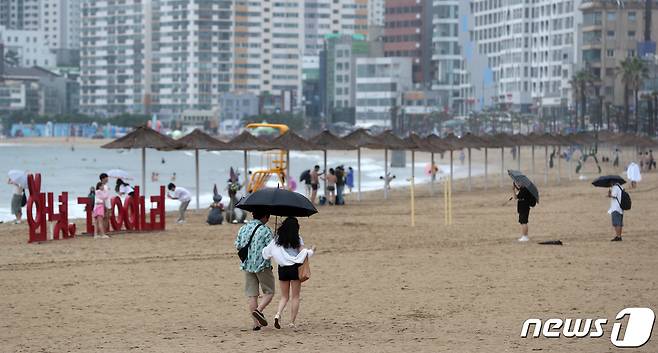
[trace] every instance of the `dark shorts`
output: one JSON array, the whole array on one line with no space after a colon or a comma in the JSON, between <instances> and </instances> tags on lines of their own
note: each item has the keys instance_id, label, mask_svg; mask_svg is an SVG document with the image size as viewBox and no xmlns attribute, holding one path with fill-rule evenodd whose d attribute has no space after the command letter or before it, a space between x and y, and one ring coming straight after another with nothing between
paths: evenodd
<instances>
[{"instance_id":1,"label":"dark shorts","mask_svg":"<svg viewBox=\"0 0 658 353\"><path fill-rule=\"evenodd\" d=\"M623 214L620 213L615 211L611 214L612 226L615 227L623 227Z\"/></svg>"},{"instance_id":2,"label":"dark shorts","mask_svg":"<svg viewBox=\"0 0 658 353\"><path fill-rule=\"evenodd\" d=\"M313 190L318 190L318 184L311 184L312 191Z\"/></svg>"},{"instance_id":3,"label":"dark shorts","mask_svg":"<svg viewBox=\"0 0 658 353\"><path fill-rule=\"evenodd\" d=\"M327 190L331 192L335 191L335 187L333 186L327 186Z\"/></svg>"},{"instance_id":4,"label":"dark shorts","mask_svg":"<svg viewBox=\"0 0 658 353\"><path fill-rule=\"evenodd\" d=\"M279 280L282 281L286 281L299 280L299 276L298 269L300 266L300 264L293 264L295 265L287 266L278 266L278 272Z\"/></svg>"},{"instance_id":5,"label":"dark shorts","mask_svg":"<svg viewBox=\"0 0 658 353\"><path fill-rule=\"evenodd\" d=\"M529 220L529 216L530 210L529 208L527 209L520 209L518 210L519 218L519 224L525 225L523 224L528 224Z\"/></svg>"}]
</instances>

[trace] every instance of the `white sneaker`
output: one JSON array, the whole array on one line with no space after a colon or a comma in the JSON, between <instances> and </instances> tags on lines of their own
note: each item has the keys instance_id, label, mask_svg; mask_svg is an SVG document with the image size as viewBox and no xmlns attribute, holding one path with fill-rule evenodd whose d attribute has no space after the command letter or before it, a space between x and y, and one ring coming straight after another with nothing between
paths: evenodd
<instances>
[{"instance_id":1,"label":"white sneaker","mask_svg":"<svg viewBox=\"0 0 658 353\"><path fill-rule=\"evenodd\" d=\"M184 224L185 222L185 220L179 220L178 219L177 224Z\"/></svg>"},{"instance_id":2,"label":"white sneaker","mask_svg":"<svg viewBox=\"0 0 658 353\"><path fill-rule=\"evenodd\" d=\"M524 236L522 236L517 240L520 242L528 242L529 240L528 236L522 235Z\"/></svg>"}]
</instances>

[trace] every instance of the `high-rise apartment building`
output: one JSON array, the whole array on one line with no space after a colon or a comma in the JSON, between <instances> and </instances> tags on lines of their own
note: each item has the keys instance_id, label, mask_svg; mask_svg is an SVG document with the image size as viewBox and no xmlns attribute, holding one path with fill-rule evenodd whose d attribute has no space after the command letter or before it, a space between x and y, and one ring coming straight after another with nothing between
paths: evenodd
<instances>
[{"instance_id":1,"label":"high-rise apartment building","mask_svg":"<svg viewBox=\"0 0 658 353\"><path fill-rule=\"evenodd\" d=\"M594 1L583 1L580 7L583 16L582 33L582 55L583 67L591 72L599 81L595 83L606 108L610 104L623 107L624 101L624 85L619 70L620 65L626 58L638 55L638 44L645 41L646 33L654 43L658 37L658 2L653 0L652 21L648 28L645 15L645 1L624 1L622 6L614 2L596 0ZM655 55L655 43L652 50Z\"/></svg>"},{"instance_id":2,"label":"high-rise apartment building","mask_svg":"<svg viewBox=\"0 0 658 353\"><path fill-rule=\"evenodd\" d=\"M0 0L0 25L4 26L10 29L23 30L36 30L40 29L40 0Z\"/></svg>"},{"instance_id":3,"label":"high-rise apartment building","mask_svg":"<svg viewBox=\"0 0 658 353\"><path fill-rule=\"evenodd\" d=\"M367 35L368 31L368 0L345 0L341 1L327 0L304 0L304 23L305 39L304 56L315 56L323 49L324 41L324 36L328 34L360 34Z\"/></svg>"},{"instance_id":4,"label":"high-rise apartment building","mask_svg":"<svg viewBox=\"0 0 658 353\"><path fill-rule=\"evenodd\" d=\"M82 8L81 93L81 110L86 113L113 115L127 112L136 113L158 113L162 115L177 115L186 110L209 110L217 108L221 94L231 90L232 30L232 1L174 0L155 0L151 1L129 0L119 3L112 0L84 0Z\"/></svg>"},{"instance_id":5,"label":"high-rise apartment building","mask_svg":"<svg viewBox=\"0 0 658 353\"><path fill-rule=\"evenodd\" d=\"M578 27L583 18L578 9L581 0L494 1L488 0L476 0L470 2L473 19L471 30L471 39L476 45L477 52L487 57L489 67L493 72L493 79L495 87L494 102L520 112L529 112L535 109L544 114L555 115L566 110L571 93L569 80L575 70L578 56Z\"/></svg>"},{"instance_id":6,"label":"high-rise apartment building","mask_svg":"<svg viewBox=\"0 0 658 353\"><path fill-rule=\"evenodd\" d=\"M234 68L233 72L234 86L235 91L247 91L259 95L263 93L268 93L277 96L292 96L295 100L295 105L300 104L302 91L302 60L305 43L304 26L304 2L295 0L263 1L245 1L239 0L234 2Z\"/></svg>"},{"instance_id":7,"label":"high-rise apartment building","mask_svg":"<svg viewBox=\"0 0 658 353\"><path fill-rule=\"evenodd\" d=\"M368 0L368 22L369 26L380 27L384 27L384 20L385 8L386 0Z\"/></svg>"}]
</instances>

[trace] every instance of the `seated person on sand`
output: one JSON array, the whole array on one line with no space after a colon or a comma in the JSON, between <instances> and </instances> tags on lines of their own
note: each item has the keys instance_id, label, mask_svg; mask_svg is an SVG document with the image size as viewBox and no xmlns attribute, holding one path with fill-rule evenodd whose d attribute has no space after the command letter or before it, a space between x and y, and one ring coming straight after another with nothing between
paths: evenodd
<instances>
[{"instance_id":1,"label":"seated person on sand","mask_svg":"<svg viewBox=\"0 0 658 353\"><path fill-rule=\"evenodd\" d=\"M224 207L221 203L222 196L216 193L213 197L213 203L209 206L210 210L207 219L207 223L210 225L221 225L223 222L223 214Z\"/></svg>"}]
</instances>

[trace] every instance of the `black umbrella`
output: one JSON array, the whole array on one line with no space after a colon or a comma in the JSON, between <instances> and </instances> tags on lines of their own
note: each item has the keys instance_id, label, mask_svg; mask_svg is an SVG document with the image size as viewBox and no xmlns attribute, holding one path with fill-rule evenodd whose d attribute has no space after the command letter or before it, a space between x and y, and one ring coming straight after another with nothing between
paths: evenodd
<instances>
[{"instance_id":1,"label":"black umbrella","mask_svg":"<svg viewBox=\"0 0 658 353\"><path fill-rule=\"evenodd\" d=\"M509 175L519 186L524 187L534 196L536 201L539 202L539 192L537 188L533 182L526 176L522 172L514 170L508 170Z\"/></svg>"},{"instance_id":2,"label":"black umbrella","mask_svg":"<svg viewBox=\"0 0 658 353\"><path fill-rule=\"evenodd\" d=\"M318 212L311 202L304 196L298 193L283 189L273 188L264 188L249 195L241 199L235 206L246 211L285 217L308 217Z\"/></svg>"},{"instance_id":3,"label":"black umbrella","mask_svg":"<svg viewBox=\"0 0 658 353\"><path fill-rule=\"evenodd\" d=\"M617 184L623 185L627 182L621 177L617 175L606 175L608 176L603 176L599 177L595 180L592 183L593 186L598 187L602 187L607 188Z\"/></svg>"}]
</instances>

